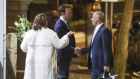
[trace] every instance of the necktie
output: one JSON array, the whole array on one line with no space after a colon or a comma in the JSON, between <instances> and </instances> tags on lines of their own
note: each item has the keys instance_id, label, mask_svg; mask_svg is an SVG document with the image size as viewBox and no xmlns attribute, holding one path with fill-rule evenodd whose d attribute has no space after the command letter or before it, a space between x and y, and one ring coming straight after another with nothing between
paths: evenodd
<instances>
[{"instance_id":1,"label":"necktie","mask_svg":"<svg viewBox=\"0 0 140 79\"><path fill-rule=\"evenodd\" d=\"M70 31L72 31L72 30L68 22L67 21L67 26Z\"/></svg>"}]
</instances>

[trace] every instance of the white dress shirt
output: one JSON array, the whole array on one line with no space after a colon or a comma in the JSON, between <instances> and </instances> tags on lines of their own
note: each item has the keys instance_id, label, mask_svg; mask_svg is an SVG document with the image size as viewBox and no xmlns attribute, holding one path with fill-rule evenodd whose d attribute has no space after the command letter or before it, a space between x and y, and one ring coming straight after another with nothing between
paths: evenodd
<instances>
[{"instance_id":1,"label":"white dress shirt","mask_svg":"<svg viewBox=\"0 0 140 79\"><path fill-rule=\"evenodd\" d=\"M103 23L102 23L98 25L97 25L93 33L93 34L91 45L93 43L94 39L95 36L99 29ZM92 50L90 56L92 59Z\"/></svg>"},{"instance_id":2,"label":"white dress shirt","mask_svg":"<svg viewBox=\"0 0 140 79\"><path fill-rule=\"evenodd\" d=\"M61 15L60 18L67 26L69 30L71 30L70 25L69 27L68 22L69 21L65 20Z\"/></svg>"}]
</instances>

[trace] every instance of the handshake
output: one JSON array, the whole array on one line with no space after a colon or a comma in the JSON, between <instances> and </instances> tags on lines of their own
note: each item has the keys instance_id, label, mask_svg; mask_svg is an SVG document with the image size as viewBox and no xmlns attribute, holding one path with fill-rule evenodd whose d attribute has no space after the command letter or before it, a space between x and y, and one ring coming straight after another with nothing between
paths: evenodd
<instances>
[{"instance_id":1,"label":"handshake","mask_svg":"<svg viewBox=\"0 0 140 79\"><path fill-rule=\"evenodd\" d=\"M81 48L77 47L75 47L74 50L74 54L76 54L80 59L81 53Z\"/></svg>"}]
</instances>

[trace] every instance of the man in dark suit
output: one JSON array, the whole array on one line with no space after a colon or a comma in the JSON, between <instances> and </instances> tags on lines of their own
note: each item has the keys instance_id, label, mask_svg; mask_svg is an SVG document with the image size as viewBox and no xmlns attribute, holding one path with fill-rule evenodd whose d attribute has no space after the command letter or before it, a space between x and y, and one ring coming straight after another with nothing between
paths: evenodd
<instances>
[{"instance_id":1,"label":"man in dark suit","mask_svg":"<svg viewBox=\"0 0 140 79\"><path fill-rule=\"evenodd\" d=\"M57 52L57 61L58 75L57 79L68 79L69 75L69 68L72 58L73 53L74 55L74 49L72 48L75 48L75 39L74 35L73 35L69 37L70 41L69 39L69 45L66 47L62 49L58 49ZM59 7L59 11L60 17L57 21L55 25L54 29L57 34L59 38L61 38L67 33L70 31L71 31L71 29L68 23L68 19L69 21L72 17L72 11L70 7L66 4L63 5L62 5Z\"/></svg>"},{"instance_id":2,"label":"man in dark suit","mask_svg":"<svg viewBox=\"0 0 140 79\"><path fill-rule=\"evenodd\" d=\"M95 12L92 17L91 19L92 23L95 27L95 28L91 42L89 47L85 48L82 48L82 49L78 47L76 47L75 51L78 53L84 54L86 53L90 53L90 55L92 63L92 74L91 72L92 77L90 78L94 79L98 79L99 76L104 72L109 71L110 68L113 67L113 62L112 47L112 34L110 30L105 27L103 23L104 21L104 14L101 12Z\"/></svg>"}]
</instances>

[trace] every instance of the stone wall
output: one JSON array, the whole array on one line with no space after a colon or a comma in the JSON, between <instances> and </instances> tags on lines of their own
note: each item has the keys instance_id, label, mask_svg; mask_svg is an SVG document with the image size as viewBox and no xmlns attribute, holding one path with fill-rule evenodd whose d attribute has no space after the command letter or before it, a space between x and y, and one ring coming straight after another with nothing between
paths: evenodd
<instances>
[{"instance_id":1,"label":"stone wall","mask_svg":"<svg viewBox=\"0 0 140 79\"><path fill-rule=\"evenodd\" d=\"M12 33L9 33L7 36L7 67L6 65L7 69L7 79L16 79L16 75L17 65L17 38L16 34Z\"/></svg>"},{"instance_id":2,"label":"stone wall","mask_svg":"<svg viewBox=\"0 0 140 79\"><path fill-rule=\"evenodd\" d=\"M24 15L26 18L27 14L28 6L31 2L33 0L7 0L7 33L10 33L14 31L10 29L8 29L8 26L14 26L14 21L18 20L18 15Z\"/></svg>"}]
</instances>

